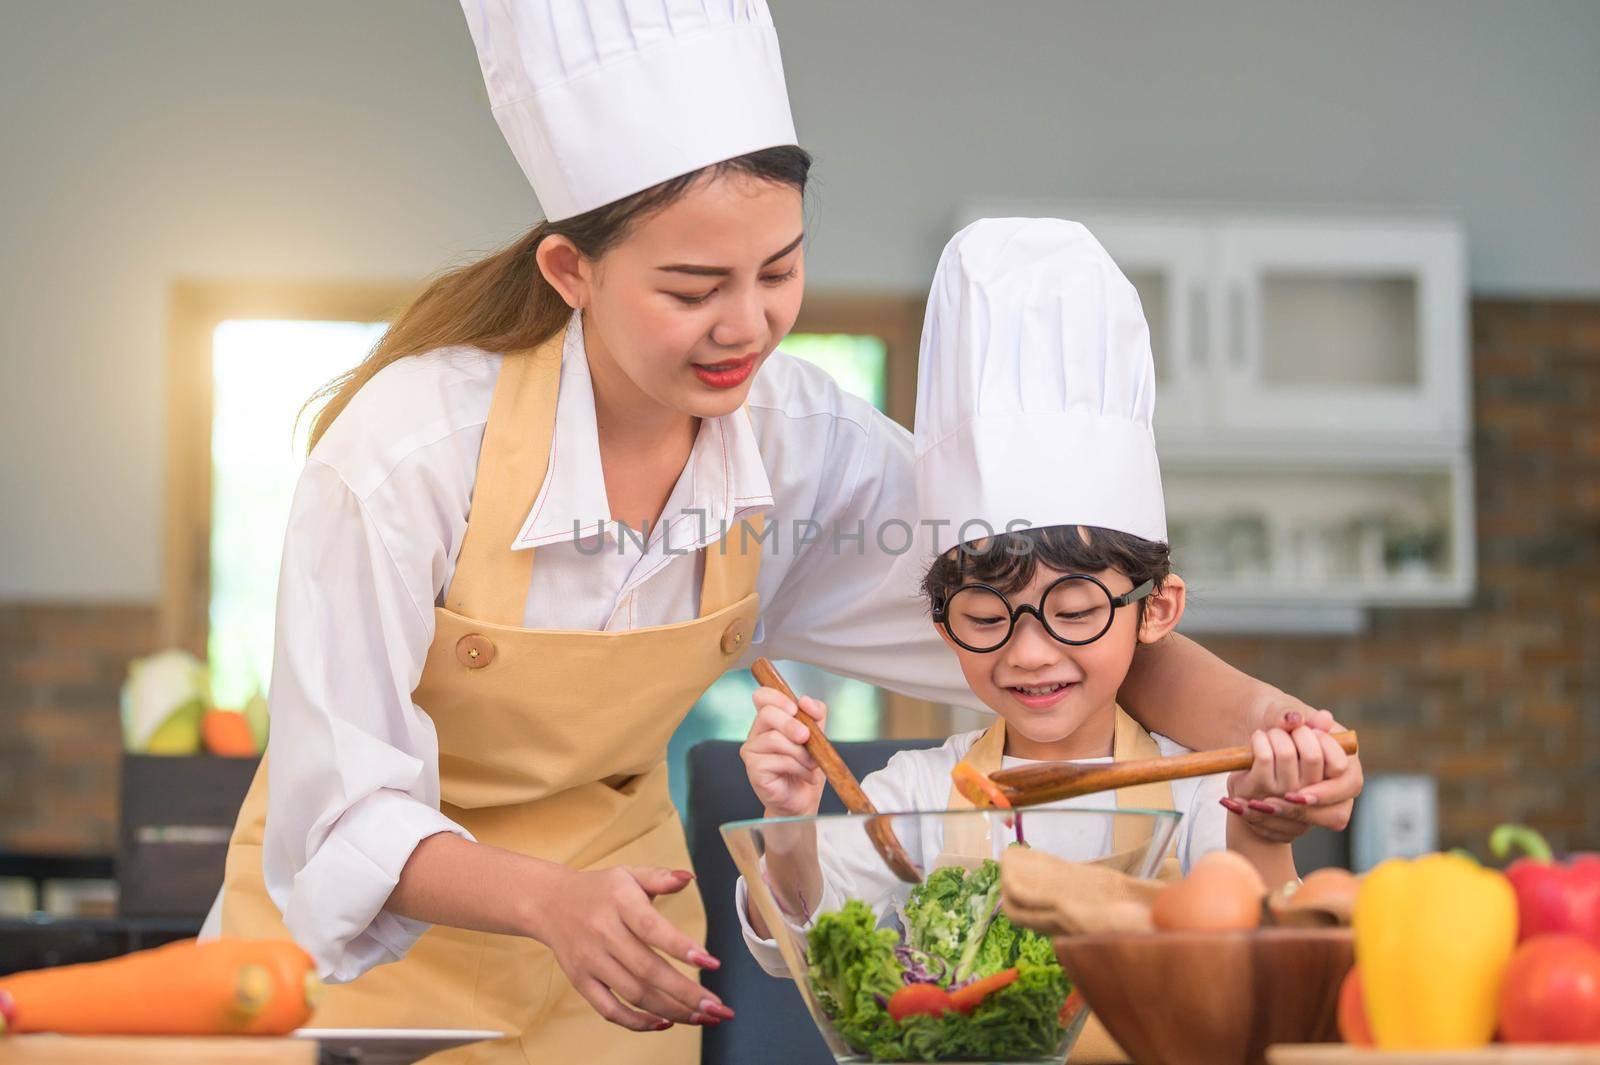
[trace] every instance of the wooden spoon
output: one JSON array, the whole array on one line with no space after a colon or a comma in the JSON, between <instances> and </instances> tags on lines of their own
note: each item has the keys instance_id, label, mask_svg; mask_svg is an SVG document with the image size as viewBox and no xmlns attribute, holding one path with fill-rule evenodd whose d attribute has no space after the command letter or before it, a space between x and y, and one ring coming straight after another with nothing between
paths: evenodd
<instances>
[{"instance_id":1,"label":"wooden spoon","mask_svg":"<svg viewBox=\"0 0 1600 1065\"><path fill-rule=\"evenodd\" d=\"M780 675L770 661L763 657L756 660L750 669L760 685L778 690L796 703L797 719L806 725L809 733L805 746L849 811L855 814L877 814L876 808L819 725L800 705L799 697ZM892 871L902 880L911 884L920 884L923 878L895 834L888 818L874 817L866 822L866 831L878 852Z\"/></svg>"},{"instance_id":2,"label":"wooden spoon","mask_svg":"<svg viewBox=\"0 0 1600 1065\"><path fill-rule=\"evenodd\" d=\"M991 774L989 779L1000 788L1015 808L1136 785L1246 770L1253 764L1254 752L1250 747L1236 747L1177 756L1088 765L1060 762L1043 763L1004 770ZM1336 733L1335 738L1346 754L1358 754L1357 734L1354 730Z\"/></svg>"}]
</instances>

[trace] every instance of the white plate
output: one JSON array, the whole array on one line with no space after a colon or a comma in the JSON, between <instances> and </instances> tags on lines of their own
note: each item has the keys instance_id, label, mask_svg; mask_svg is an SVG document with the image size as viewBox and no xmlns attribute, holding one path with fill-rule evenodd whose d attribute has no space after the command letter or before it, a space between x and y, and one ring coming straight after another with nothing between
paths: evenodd
<instances>
[{"instance_id":1,"label":"white plate","mask_svg":"<svg viewBox=\"0 0 1600 1065\"><path fill-rule=\"evenodd\" d=\"M504 1033L490 1030L367 1028L303 1028L291 1033L294 1038L317 1041L320 1065L410 1065L432 1054L470 1043L501 1038Z\"/></svg>"}]
</instances>

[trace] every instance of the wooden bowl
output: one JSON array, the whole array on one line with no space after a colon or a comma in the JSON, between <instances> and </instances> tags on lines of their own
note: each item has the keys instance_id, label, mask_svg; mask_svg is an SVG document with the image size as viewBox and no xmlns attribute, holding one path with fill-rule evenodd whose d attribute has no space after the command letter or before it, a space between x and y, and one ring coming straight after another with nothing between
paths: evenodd
<instances>
[{"instance_id":1,"label":"wooden bowl","mask_svg":"<svg viewBox=\"0 0 1600 1065\"><path fill-rule=\"evenodd\" d=\"M1103 1025L1132 1060L1143 1065L1215 1065L1219 1063L1264 1062L1266 1048L1271 1044L1329 1042L1337 1039L1336 1016L1339 988L1354 959L1352 933L1347 929L1273 929L1244 932L1208 933L1163 932L1098 934L1057 938L1054 944L1063 966Z\"/></svg>"}]
</instances>

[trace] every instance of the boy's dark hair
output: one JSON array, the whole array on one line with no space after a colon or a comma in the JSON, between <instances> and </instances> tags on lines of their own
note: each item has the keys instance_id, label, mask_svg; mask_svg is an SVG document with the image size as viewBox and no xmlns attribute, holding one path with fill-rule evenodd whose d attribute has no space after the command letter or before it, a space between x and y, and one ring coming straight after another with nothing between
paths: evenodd
<instances>
[{"instance_id":1,"label":"boy's dark hair","mask_svg":"<svg viewBox=\"0 0 1600 1065\"><path fill-rule=\"evenodd\" d=\"M1153 579L1158 591L1171 572L1169 544L1095 526L1060 525L997 534L975 545L970 543L939 556L929 567L921 587L931 604L944 601L964 583L983 583L995 587L1008 597L1029 584L1039 564L1064 573L1118 570L1136 586Z\"/></svg>"}]
</instances>

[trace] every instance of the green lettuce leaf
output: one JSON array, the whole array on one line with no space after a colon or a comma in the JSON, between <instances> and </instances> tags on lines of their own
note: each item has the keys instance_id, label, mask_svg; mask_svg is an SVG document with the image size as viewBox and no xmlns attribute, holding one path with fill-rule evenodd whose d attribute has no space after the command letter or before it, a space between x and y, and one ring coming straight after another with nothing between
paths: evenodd
<instances>
[{"instance_id":1,"label":"green lettuce leaf","mask_svg":"<svg viewBox=\"0 0 1600 1065\"><path fill-rule=\"evenodd\" d=\"M840 911L821 915L808 937L809 980L819 1003L850 1047L876 1061L929 1061L997 1060L1046 1056L1054 1050L1062 1035L1059 1016L1071 987L1047 940L993 912L999 889L999 864L990 860L973 873L954 867L937 870L912 892L902 912L908 945L947 961L945 985L963 958L968 958L968 980L1017 967L1019 979L983 1000L970 1015L913 1016L895 1023L883 1005L903 984L902 967L893 953L900 940L894 929L877 928L870 908L852 899Z\"/></svg>"}]
</instances>

